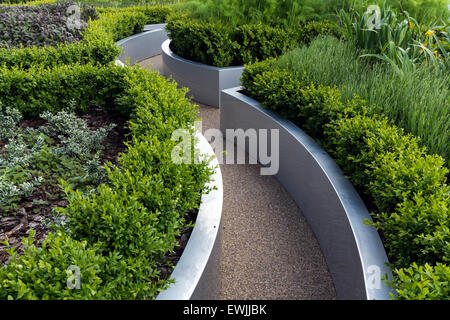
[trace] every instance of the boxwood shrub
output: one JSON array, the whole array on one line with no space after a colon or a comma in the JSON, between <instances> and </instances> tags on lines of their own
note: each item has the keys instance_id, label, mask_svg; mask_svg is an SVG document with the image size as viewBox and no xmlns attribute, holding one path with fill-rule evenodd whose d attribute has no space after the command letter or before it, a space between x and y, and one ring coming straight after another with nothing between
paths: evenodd
<instances>
[{"instance_id":1,"label":"boxwood shrub","mask_svg":"<svg viewBox=\"0 0 450 320\"><path fill-rule=\"evenodd\" d=\"M449 286L450 276L447 265L450 259L450 221L449 217L450 189L447 183L448 170L444 165L445 161L441 156L427 154L426 149L419 146L418 139L392 124L390 120L382 116L368 114L368 108L363 100L356 96L351 99L342 97L336 88L317 86L310 82L306 74L300 74L276 65L275 60L270 60L246 66L241 80L246 94L261 102L263 107L271 109L293 122L317 140L330 154L362 195L376 209L372 214L374 222L365 222L376 227L382 234L395 276L391 284L396 290L398 299L413 298L422 298L427 299L442 298L449 299Z\"/></svg>"},{"instance_id":2,"label":"boxwood shrub","mask_svg":"<svg viewBox=\"0 0 450 320\"><path fill-rule=\"evenodd\" d=\"M423 266L419 266L414 262L411 267L399 270L396 270L396 276L394 280L394 286L396 289L396 299L401 300L448 300L450 295L450 287L448 283L450 276L450 267L439 263L434 266L427 264Z\"/></svg>"},{"instance_id":3,"label":"boxwood shrub","mask_svg":"<svg viewBox=\"0 0 450 320\"><path fill-rule=\"evenodd\" d=\"M145 24L164 22L173 11L170 7L162 6L146 6L120 9L96 8L99 14L99 19L91 20L88 24L85 30L81 32L82 39L74 43L62 43L55 46L37 47L27 47L11 49L4 48L0 48L0 65L9 67L20 66L25 69L35 64L47 67L51 67L63 64L81 63L102 64L106 64L115 60L120 55L121 49L114 44L119 40L136 33L142 32Z\"/></svg>"},{"instance_id":4,"label":"boxwood shrub","mask_svg":"<svg viewBox=\"0 0 450 320\"><path fill-rule=\"evenodd\" d=\"M172 282L160 276L159 266L165 263L164 255L174 250L181 228L185 226L185 216L189 210L198 208L203 193L210 190L205 186L212 176L206 159L197 164L176 164L171 161L172 150L178 142L171 139L173 131L180 128L188 129L193 140L193 125L198 115L196 107L185 98L186 90L178 90L176 82L170 82L156 73L138 68L125 68L113 65L101 66L75 64L51 68L33 67L27 70L2 68L0 72L1 88L0 100L6 105L17 108L27 115L35 115L44 110L55 111L66 108L69 101L78 107L78 112L86 112L93 106L100 106L112 112L119 112L129 117L128 125L130 132L126 145L126 151L119 156L118 166L107 165L108 183L100 185L94 193L84 193L63 182L69 203L67 207L58 209L58 213L67 216L67 223L48 236L42 247L35 246L31 239L25 239L25 249L20 255L9 249L11 257L6 266L0 268L0 299L152 299ZM66 283L73 274L69 266L77 266L81 275L81 289L68 290Z\"/></svg>"},{"instance_id":5,"label":"boxwood shrub","mask_svg":"<svg viewBox=\"0 0 450 320\"><path fill-rule=\"evenodd\" d=\"M76 108L81 112L89 110L93 103L106 106L113 106L118 94L124 90L123 78L126 71L119 67L99 66L74 64L58 66L51 69L38 66L33 66L27 70L23 70L17 67L11 68L0 68L0 100L3 104L17 109L27 116L37 116L44 111L56 112L68 108L72 102L76 100Z\"/></svg>"},{"instance_id":6,"label":"boxwood shrub","mask_svg":"<svg viewBox=\"0 0 450 320\"><path fill-rule=\"evenodd\" d=\"M146 6L142 5L136 6L129 6L120 8L114 7L97 7L96 11L101 15L105 13L142 13L146 16L145 24L152 24L163 23L167 21L171 16L175 14L175 11L172 6L162 5L150 5Z\"/></svg>"},{"instance_id":7,"label":"boxwood shrub","mask_svg":"<svg viewBox=\"0 0 450 320\"><path fill-rule=\"evenodd\" d=\"M248 24L235 27L230 27L219 22L207 22L199 20L193 20L183 15L175 15L170 18L167 27L171 44L171 49L177 54L184 58L209 65L220 67L234 66L257 61L261 61L269 58L279 56L287 50L303 44L309 43L315 37L324 34L340 35L340 29L336 24L325 21L312 21L302 25L289 28L285 27L277 27L261 24Z\"/></svg>"}]
</instances>

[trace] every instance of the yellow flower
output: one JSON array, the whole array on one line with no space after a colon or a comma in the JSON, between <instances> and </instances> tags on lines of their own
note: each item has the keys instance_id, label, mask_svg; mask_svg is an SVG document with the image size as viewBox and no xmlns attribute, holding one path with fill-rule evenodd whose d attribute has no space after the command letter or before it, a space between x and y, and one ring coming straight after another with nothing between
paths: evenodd
<instances>
[{"instance_id":1,"label":"yellow flower","mask_svg":"<svg viewBox=\"0 0 450 320\"><path fill-rule=\"evenodd\" d=\"M409 28L413 28L414 24L413 22L409 22Z\"/></svg>"},{"instance_id":2,"label":"yellow flower","mask_svg":"<svg viewBox=\"0 0 450 320\"><path fill-rule=\"evenodd\" d=\"M423 47L427 47L427 44L425 43L422 44ZM420 48L421 53L422 52L424 52L426 51L422 48Z\"/></svg>"},{"instance_id":3,"label":"yellow flower","mask_svg":"<svg viewBox=\"0 0 450 320\"><path fill-rule=\"evenodd\" d=\"M432 30L428 30L425 34L425 35L430 36L434 34L436 32Z\"/></svg>"}]
</instances>

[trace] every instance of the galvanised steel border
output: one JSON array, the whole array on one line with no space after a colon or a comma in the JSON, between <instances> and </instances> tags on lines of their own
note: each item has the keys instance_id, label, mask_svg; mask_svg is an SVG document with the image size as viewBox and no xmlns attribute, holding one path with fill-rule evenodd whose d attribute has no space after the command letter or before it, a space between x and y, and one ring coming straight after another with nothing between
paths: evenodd
<instances>
[{"instance_id":1,"label":"galvanised steel border","mask_svg":"<svg viewBox=\"0 0 450 320\"><path fill-rule=\"evenodd\" d=\"M206 139L198 131L197 134L199 142L197 146L203 156L214 157L214 161L210 164L215 170L212 182L210 186L216 188L209 193L202 196L202 200L193 232L192 233L180 259L171 275L175 282L171 287L159 294L156 300L162 300L217 299L221 284L220 279L219 272L221 236L220 227L223 199L223 189L222 178L218 162L215 156L212 148Z\"/></svg>"},{"instance_id":2,"label":"galvanised steel border","mask_svg":"<svg viewBox=\"0 0 450 320\"><path fill-rule=\"evenodd\" d=\"M161 54L161 44L168 39L167 33L164 28L166 24L156 24L154 25L146 25L144 28L144 32L128 37L117 42L117 44L124 49L123 54L118 58L123 64L128 58L131 66L137 62Z\"/></svg>"},{"instance_id":3,"label":"galvanised steel border","mask_svg":"<svg viewBox=\"0 0 450 320\"><path fill-rule=\"evenodd\" d=\"M220 68L191 61L180 57L171 51L170 46L170 40L166 40L162 45L163 69L163 74L167 76L171 76L179 85L188 88L196 101L210 106L217 107L221 107L221 91L230 88L240 85L240 79L244 66Z\"/></svg>"},{"instance_id":4,"label":"galvanised steel border","mask_svg":"<svg viewBox=\"0 0 450 320\"><path fill-rule=\"evenodd\" d=\"M200 132L197 132L196 136L198 140L197 146L201 157L214 157L210 164L214 171L212 181L209 186L213 188L211 192L202 196L202 200L194 228L187 244L180 259L171 275L175 282L169 288L158 295L156 300L217 299L220 286L219 267L220 257L221 221L223 198L223 188L222 177L219 165L212 148ZM168 37L160 25L147 25L144 30L151 30L121 40L117 44L124 48L124 53L116 63L121 65L129 58L132 63L146 59L161 54L161 43Z\"/></svg>"},{"instance_id":5,"label":"galvanised steel border","mask_svg":"<svg viewBox=\"0 0 450 320\"><path fill-rule=\"evenodd\" d=\"M291 122L284 119L272 111L262 108L258 102L240 93L241 88L237 87L222 91L221 122L221 129L224 134L226 129L279 129L279 170L276 177L294 199L302 211L318 240L334 282L338 299L389 299L388 293L392 290L379 278L386 274L392 279L391 270L385 265L388 261L385 249L375 228L364 224L362 220L371 218L365 205L353 186L344 176L341 170L328 154L310 137ZM248 145L238 146L248 150Z\"/></svg>"}]
</instances>

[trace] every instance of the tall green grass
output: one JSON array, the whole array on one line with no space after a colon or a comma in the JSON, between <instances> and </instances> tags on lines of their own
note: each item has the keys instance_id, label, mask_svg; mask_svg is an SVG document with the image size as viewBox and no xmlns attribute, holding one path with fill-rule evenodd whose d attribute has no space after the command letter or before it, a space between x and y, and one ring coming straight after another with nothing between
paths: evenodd
<instances>
[{"instance_id":1,"label":"tall green grass","mask_svg":"<svg viewBox=\"0 0 450 320\"><path fill-rule=\"evenodd\" d=\"M226 24L234 26L241 24L260 22L273 25L277 24L290 25L303 22L310 20L336 19L336 13L341 9L347 10L352 9L361 13L367 10L368 6L376 4L382 7L385 1L389 7L398 12L407 11L410 15L414 17L422 24L435 24L439 21L447 21L449 17L447 6L447 0L186 0L182 8L184 12L188 11L192 17L210 22L219 20Z\"/></svg>"},{"instance_id":2,"label":"tall green grass","mask_svg":"<svg viewBox=\"0 0 450 320\"><path fill-rule=\"evenodd\" d=\"M450 18L450 14L447 5L449 4L447 0L349 0L352 8L360 13L366 11L369 5L377 5L381 8L385 4L394 10L398 13L401 13L405 11L411 16L415 18L419 23L427 27L445 22Z\"/></svg>"},{"instance_id":3,"label":"tall green grass","mask_svg":"<svg viewBox=\"0 0 450 320\"><path fill-rule=\"evenodd\" d=\"M345 26L345 35L348 40L354 44L356 48L364 51L366 57L374 57L384 61L391 65L398 73L411 72L415 71L417 65L426 62L435 68L437 72L448 73L450 70L449 43L448 45L450 27L448 23L441 26L435 26L427 30L422 26L412 17L407 13L399 14L387 7L386 2L379 12L378 21L374 24L374 12L366 12L362 14L355 12L349 14L343 10L339 11L341 20Z\"/></svg>"},{"instance_id":4,"label":"tall green grass","mask_svg":"<svg viewBox=\"0 0 450 320\"><path fill-rule=\"evenodd\" d=\"M187 12L194 18L210 22L220 21L227 25L235 27L241 24L256 23L260 22L265 24L290 26L312 20L337 20L337 12L341 9L348 9L350 0L186 0L185 4L180 7L182 11Z\"/></svg>"},{"instance_id":5,"label":"tall green grass","mask_svg":"<svg viewBox=\"0 0 450 320\"><path fill-rule=\"evenodd\" d=\"M407 72L400 76L390 66L380 63L374 64L366 58L360 58L354 47L333 37L324 37L313 41L310 46L297 49L281 57L276 63L281 67L287 67L302 77L307 76L313 83L338 87L345 97L351 97L356 94L367 100L371 113L379 113L384 114L405 130L421 138L421 144L427 147L430 152L438 154L444 157L449 165L450 153L450 74L437 75L431 72L427 67L419 66L415 72Z\"/></svg>"}]
</instances>

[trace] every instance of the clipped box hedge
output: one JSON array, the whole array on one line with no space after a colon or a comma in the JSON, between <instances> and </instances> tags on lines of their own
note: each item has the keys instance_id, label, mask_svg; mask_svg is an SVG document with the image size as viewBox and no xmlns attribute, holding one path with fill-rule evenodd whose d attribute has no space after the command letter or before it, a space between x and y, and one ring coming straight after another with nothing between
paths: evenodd
<instances>
[{"instance_id":1,"label":"clipped box hedge","mask_svg":"<svg viewBox=\"0 0 450 320\"><path fill-rule=\"evenodd\" d=\"M145 24L158 23L164 22L173 12L172 8L165 6L145 6L143 7L133 7L121 9L111 8L95 8L99 14L99 19L90 21L87 27L82 33L82 40L74 43L64 43L57 46L15 48L15 49L0 48L0 66L12 67L17 66L26 69L33 65L39 65L45 67L51 67L60 65L77 63L106 64L114 61L121 55L121 49L114 43L119 40L137 33L142 32Z\"/></svg>"},{"instance_id":2,"label":"clipped box hedge","mask_svg":"<svg viewBox=\"0 0 450 320\"><path fill-rule=\"evenodd\" d=\"M372 214L375 222L369 224L374 225L382 233L396 279L391 284L396 290L398 299L450 299L449 290L450 273L447 265L450 261L450 188L447 182L449 171L444 165L446 161L440 156L427 154L426 150L418 145L418 139L393 125L387 118L380 116L368 116L366 102L356 96L351 99L344 99L338 89L325 86L317 86L309 82L306 75L299 75L276 65L273 59L246 66L242 78L245 93L259 101L265 107L273 110L300 127L317 140L331 155L367 201L377 208Z\"/></svg>"},{"instance_id":3,"label":"clipped box hedge","mask_svg":"<svg viewBox=\"0 0 450 320\"><path fill-rule=\"evenodd\" d=\"M337 24L325 21L313 21L302 25L289 28L268 26L263 24L248 24L235 27L230 27L218 22L214 23L191 19L181 15L176 15L169 19L166 29L171 40L171 50L178 55L186 59L205 64L220 67L236 66L279 56L288 50L300 45L306 44L319 35L328 34L339 36L341 32Z\"/></svg>"},{"instance_id":4,"label":"clipped box hedge","mask_svg":"<svg viewBox=\"0 0 450 320\"><path fill-rule=\"evenodd\" d=\"M138 68L128 68L112 65L73 64L51 68L33 66L27 70L0 68L0 101L6 106L17 108L26 115L36 115L45 110L56 111L66 108L69 103L78 106L77 112L87 112L91 106L100 106L111 112L118 112L129 117L128 127L130 131L125 152L119 156L117 167L108 166L109 183L100 185L94 194L82 193L63 183L70 205L59 209L59 213L66 215L68 221L65 227L50 234L41 247L35 246L31 237L25 240L25 251L20 255L10 248L11 258L5 267L0 268L0 299L152 299L172 281L160 278L158 266L165 262L163 257L177 245L176 239L185 223L185 216L188 211L199 207L202 194L209 191L205 186L212 173L205 160L198 164L177 164L172 161L172 151L178 142L171 139L173 131L180 128L189 129L193 140L193 125L198 116L198 109L185 98L186 91L177 89L176 83L170 82L156 73ZM75 274L71 266L77 266L81 274L81 290L70 290L65 283Z\"/></svg>"}]
</instances>

